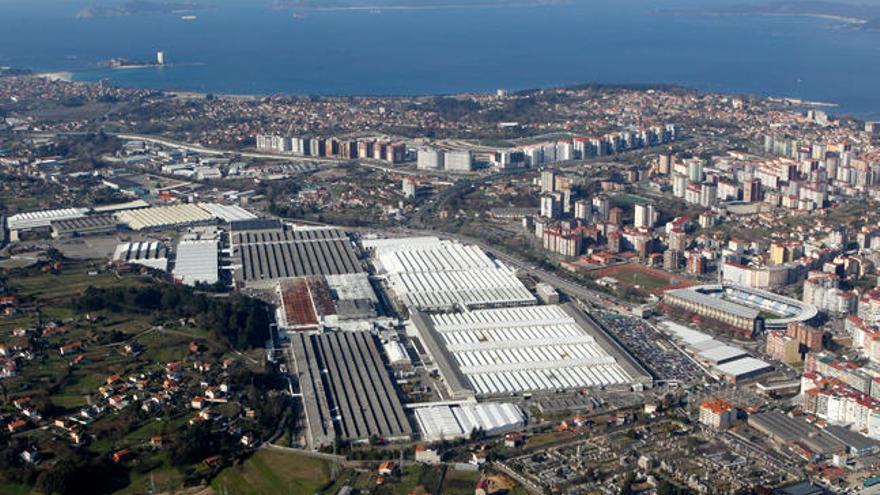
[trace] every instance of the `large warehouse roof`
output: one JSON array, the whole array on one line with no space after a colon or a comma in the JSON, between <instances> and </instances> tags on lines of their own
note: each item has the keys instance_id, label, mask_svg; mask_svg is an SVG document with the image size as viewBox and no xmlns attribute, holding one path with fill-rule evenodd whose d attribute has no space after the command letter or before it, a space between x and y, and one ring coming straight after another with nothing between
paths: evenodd
<instances>
[{"instance_id":1,"label":"large warehouse roof","mask_svg":"<svg viewBox=\"0 0 880 495\"><path fill-rule=\"evenodd\" d=\"M176 260L174 270L174 278L188 285L194 285L198 283L213 284L218 282L219 262L218 239L209 239L182 240L177 246Z\"/></svg>"},{"instance_id":2,"label":"large warehouse roof","mask_svg":"<svg viewBox=\"0 0 880 495\"><path fill-rule=\"evenodd\" d=\"M236 279L250 285L262 283L274 284L278 279L317 275L336 275L363 272L351 242L345 232L335 229L312 229L310 230L274 230L234 231L231 236L232 240L233 256L237 265Z\"/></svg>"},{"instance_id":3,"label":"large warehouse roof","mask_svg":"<svg viewBox=\"0 0 880 495\"><path fill-rule=\"evenodd\" d=\"M89 210L85 208L64 208L66 209L46 210L15 214L7 217L7 226L9 230L23 230L50 226L51 222L59 220L79 218L83 217Z\"/></svg>"},{"instance_id":4,"label":"large warehouse roof","mask_svg":"<svg viewBox=\"0 0 880 495\"><path fill-rule=\"evenodd\" d=\"M539 306L478 310L463 313L430 315L418 312L413 318L422 340L440 368L454 396L465 396L468 389L485 396L599 386L628 385L643 379L642 372L602 335L600 329L588 323L573 305L560 306Z\"/></svg>"},{"instance_id":5,"label":"large warehouse roof","mask_svg":"<svg viewBox=\"0 0 880 495\"><path fill-rule=\"evenodd\" d=\"M481 404L471 403L465 403L458 405L442 405L419 407L415 408L415 417L423 439L428 442L433 442L468 437L474 430L478 429L489 435L495 435L514 429L522 427L525 422L525 415L515 404L490 402Z\"/></svg>"},{"instance_id":6,"label":"large warehouse roof","mask_svg":"<svg viewBox=\"0 0 880 495\"><path fill-rule=\"evenodd\" d=\"M342 332L317 335L293 334L291 340L296 375L301 389L309 430L309 442L314 448L332 443L337 436L344 440L367 440L373 435L389 440L411 438L413 431L393 383L382 361L376 338L368 332Z\"/></svg>"},{"instance_id":7,"label":"large warehouse roof","mask_svg":"<svg viewBox=\"0 0 880 495\"><path fill-rule=\"evenodd\" d=\"M155 241L150 242L143 241L139 242L122 243L118 245L115 250L112 261L116 263L131 263L165 271L168 267L168 260L165 246L162 243Z\"/></svg>"},{"instance_id":8,"label":"large warehouse roof","mask_svg":"<svg viewBox=\"0 0 880 495\"><path fill-rule=\"evenodd\" d=\"M735 378L752 374L764 372L772 370L772 365L753 357L746 357L721 364L716 367L717 370L726 376Z\"/></svg>"},{"instance_id":9,"label":"large warehouse roof","mask_svg":"<svg viewBox=\"0 0 880 495\"><path fill-rule=\"evenodd\" d=\"M498 261L491 259L478 246L468 246L452 241L442 241L436 238L421 237L414 238L372 241L365 241L363 246L373 250L374 263L378 272L386 274L391 290L405 305L421 309L447 309L457 305L472 308L534 304L535 298L517 278L513 271Z\"/></svg>"},{"instance_id":10,"label":"large warehouse roof","mask_svg":"<svg viewBox=\"0 0 880 495\"><path fill-rule=\"evenodd\" d=\"M803 443L816 452L824 454L839 452L845 450L845 445L830 435L803 420L790 417L777 411L770 411L762 413L754 414L748 417L748 425L770 436L776 441L782 443L799 442Z\"/></svg>"},{"instance_id":11,"label":"large warehouse roof","mask_svg":"<svg viewBox=\"0 0 880 495\"><path fill-rule=\"evenodd\" d=\"M227 205L216 203L199 203L198 206L225 222L239 221L256 219L258 217L249 211L237 205Z\"/></svg>"},{"instance_id":12,"label":"large warehouse roof","mask_svg":"<svg viewBox=\"0 0 880 495\"><path fill-rule=\"evenodd\" d=\"M213 220L214 216L205 210L195 205L189 204L180 204L171 206L160 206L148 208L122 211L116 214L121 223L127 224L132 230L140 230L191 224Z\"/></svg>"}]
</instances>

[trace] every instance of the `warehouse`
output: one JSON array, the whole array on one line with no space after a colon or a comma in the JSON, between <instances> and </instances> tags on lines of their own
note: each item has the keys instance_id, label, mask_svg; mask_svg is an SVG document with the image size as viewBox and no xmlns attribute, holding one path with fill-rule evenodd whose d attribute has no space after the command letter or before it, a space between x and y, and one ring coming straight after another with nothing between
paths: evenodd
<instances>
[{"instance_id":1,"label":"warehouse","mask_svg":"<svg viewBox=\"0 0 880 495\"><path fill-rule=\"evenodd\" d=\"M122 264L135 264L159 270L166 271L168 267L168 260L165 246L159 242L141 242L120 243L116 248L112 260L113 263Z\"/></svg>"},{"instance_id":2,"label":"warehouse","mask_svg":"<svg viewBox=\"0 0 880 495\"><path fill-rule=\"evenodd\" d=\"M87 235L95 235L110 234L116 232L117 226L116 218L110 215L95 215L71 219L57 220L51 222L52 237L56 239Z\"/></svg>"},{"instance_id":3,"label":"warehouse","mask_svg":"<svg viewBox=\"0 0 880 495\"><path fill-rule=\"evenodd\" d=\"M702 351L698 352L697 355L700 359L712 365L719 365L740 359L748 356L747 352L737 347L728 345L721 344L721 345L714 346Z\"/></svg>"},{"instance_id":4,"label":"warehouse","mask_svg":"<svg viewBox=\"0 0 880 495\"><path fill-rule=\"evenodd\" d=\"M750 380L773 370L773 367L768 363L752 357L744 357L727 362L719 365L715 368L720 375L726 379L734 383Z\"/></svg>"},{"instance_id":5,"label":"warehouse","mask_svg":"<svg viewBox=\"0 0 880 495\"><path fill-rule=\"evenodd\" d=\"M845 445L830 435L803 420L794 418L776 411L770 411L762 413L750 415L747 421L749 426L766 435L776 442L785 445L793 443L800 443L817 454L829 455L840 452L845 451Z\"/></svg>"},{"instance_id":6,"label":"warehouse","mask_svg":"<svg viewBox=\"0 0 880 495\"><path fill-rule=\"evenodd\" d=\"M6 218L7 225L10 235L10 241L15 241L19 240L19 232L37 229L48 229L53 221L80 218L85 216L88 210L85 208L64 208L66 209L47 210L15 214Z\"/></svg>"},{"instance_id":7,"label":"warehouse","mask_svg":"<svg viewBox=\"0 0 880 495\"><path fill-rule=\"evenodd\" d=\"M207 284L216 284L219 279L219 238L216 234L203 236L187 236L177 244L174 272L174 277L176 281L192 286L200 283Z\"/></svg>"},{"instance_id":8,"label":"warehouse","mask_svg":"<svg viewBox=\"0 0 880 495\"><path fill-rule=\"evenodd\" d=\"M474 430L479 430L490 436L500 435L524 427L526 419L521 409L514 404L506 403L490 402L481 404L475 403L466 403L447 405L429 405L425 406L413 405L415 419L423 440L427 442L436 442L469 437Z\"/></svg>"},{"instance_id":9,"label":"warehouse","mask_svg":"<svg viewBox=\"0 0 880 495\"><path fill-rule=\"evenodd\" d=\"M352 274L364 272L346 233L336 229L291 229L279 230L274 228L255 230L237 230L233 227L231 239L236 281L251 288L272 288L278 280L303 276Z\"/></svg>"},{"instance_id":10,"label":"warehouse","mask_svg":"<svg viewBox=\"0 0 880 495\"><path fill-rule=\"evenodd\" d=\"M367 442L373 435L389 442L412 439L413 431L381 356L376 338L368 332L341 332L339 333L311 334L298 333L291 336L291 346L294 367L292 371L298 381L303 400L304 410L308 427L307 432L309 445L314 449L332 444L337 437L344 441Z\"/></svg>"},{"instance_id":11,"label":"warehouse","mask_svg":"<svg viewBox=\"0 0 880 495\"><path fill-rule=\"evenodd\" d=\"M464 313L430 315L419 311L413 315L412 322L426 351L443 376L448 393L457 400L471 396L496 396L598 387L627 388L651 383L650 375L635 362L588 317L571 304L560 306L539 306L476 310Z\"/></svg>"},{"instance_id":12,"label":"warehouse","mask_svg":"<svg viewBox=\"0 0 880 495\"><path fill-rule=\"evenodd\" d=\"M138 199L124 203L118 203L93 207L91 212L98 213L114 213L125 210L137 209L142 208L146 208L151 205L144 200Z\"/></svg>"},{"instance_id":13,"label":"warehouse","mask_svg":"<svg viewBox=\"0 0 880 495\"><path fill-rule=\"evenodd\" d=\"M211 214L215 217L227 223L237 221L256 219L257 216L241 207L236 205L225 205L217 203L199 203L198 206Z\"/></svg>"},{"instance_id":14,"label":"warehouse","mask_svg":"<svg viewBox=\"0 0 880 495\"><path fill-rule=\"evenodd\" d=\"M197 224L212 221L215 217L205 210L195 205L189 204L180 204L171 206L160 206L148 208L122 211L116 214L120 222L137 231L151 229L155 229Z\"/></svg>"},{"instance_id":15,"label":"warehouse","mask_svg":"<svg viewBox=\"0 0 880 495\"><path fill-rule=\"evenodd\" d=\"M276 288L277 297L280 303L277 313L278 327L289 331L310 331L324 328L357 329L371 329L373 321L378 316L375 307L377 299L369 284L366 274L351 274L347 275L314 276L283 279L278 282ZM355 287L346 287L345 282L351 282Z\"/></svg>"},{"instance_id":16,"label":"warehouse","mask_svg":"<svg viewBox=\"0 0 880 495\"><path fill-rule=\"evenodd\" d=\"M479 308L530 305L535 303L535 298L516 276L514 272L500 262L492 259L479 247L431 237L363 241L364 248L372 251L376 272L385 276L390 290L403 305L421 310L448 310L456 307Z\"/></svg>"}]
</instances>

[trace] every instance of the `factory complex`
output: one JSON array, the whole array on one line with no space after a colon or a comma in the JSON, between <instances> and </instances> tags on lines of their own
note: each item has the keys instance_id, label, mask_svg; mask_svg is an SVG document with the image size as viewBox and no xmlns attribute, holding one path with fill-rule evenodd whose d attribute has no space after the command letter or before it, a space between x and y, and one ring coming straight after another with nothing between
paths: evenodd
<instances>
[{"instance_id":1,"label":"factory complex","mask_svg":"<svg viewBox=\"0 0 880 495\"><path fill-rule=\"evenodd\" d=\"M538 306L477 310L463 313L435 314L417 313L411 318L419 338L424 344L431 359L445 378L449 393L456 398L471 396L498 396L514 394L550 392L595 387L622 387L629 390L634 384L650 383L650 376L611 342L599 327L588 320L573 304L560 306Z\"/></svg>"},{"instance_id":2,"label":"factory complex","mask_svg":"<svg viewBox=\"0 0 880 495\"><path fill-rule=\"evenodd\" d=\"M389 291L405 306L423 310L449 310L455 308L483 308L535 304L535 296L518 280L513 271L497 260L493 260L477 246L467 246L455 241L440 240L436 236L399 239L365 240L362 246L371 252L376 272L386 279Z\"/></svg>"}]
</instances>

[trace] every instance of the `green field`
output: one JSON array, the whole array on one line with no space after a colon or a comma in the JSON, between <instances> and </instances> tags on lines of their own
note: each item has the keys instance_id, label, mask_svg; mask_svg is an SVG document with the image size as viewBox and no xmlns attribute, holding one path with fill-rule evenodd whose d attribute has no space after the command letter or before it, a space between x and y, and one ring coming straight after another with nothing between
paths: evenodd
<instances>
[{"instance_id":1,"label":"green field","mask_svg":"<svg viewBox=\"0 0 880 495\"><path fill-rule=\"evenodd\" d=\"M225 469L212 481L211 486L217 494L227 493L231 495L288 495L311 494L321 491L330 481L331 466L328 461L290 453L261 450L243 464Z\"/></svg>"},{"instance_id":2,"label":"green field","mask_svg":"<svg viewBox=\"0 0 880 495\"><path fill-rule=\"evenodd\" d=\"M649 203L649 200L643 197L637 195L629 194L618 194L611 197L613 204L619 207L633 206L637 204L645 204Z\"/></svg>"},{"instance_id":3,"label":"green field","mask_svg":"<svg viewBox=\"0 0 880 495\"><path fill-rule=\"evenodd\" d=\"M631 271L623 272L615 273L612 277L616 279L622 284L630 286L638 286L643 289L650 291L668 286L670 283L667 279L655 276L643 272Z\"/></svg>"}]
</instances>

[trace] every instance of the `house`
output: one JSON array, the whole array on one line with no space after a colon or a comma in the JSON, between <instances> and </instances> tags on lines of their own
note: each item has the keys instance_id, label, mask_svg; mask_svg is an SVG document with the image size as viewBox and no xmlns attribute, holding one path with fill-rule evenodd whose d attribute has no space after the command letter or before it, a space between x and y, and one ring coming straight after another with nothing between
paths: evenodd
<instances>
[{"instance_id":1,"label":"house","mask_svg":"<svg viewBox=\"0 0 880 495\"><path fill-rule=\"evenodd\" d=\"M203 463L209 467L213 467L221 464L222 462L222 457L218 455L215 455L204 459Z\"/></svg>"},{"instance_id":2,"label":"house","mask_svg":"<svg viewBox=\"0 0 880 495\"><path fill-rule=\"evenodd\" d=\"M10 355L9 349L7 345L4 344L0 344L0 356L7 357Z\"/></svg>"},{"instance_id":3,"label":"house","mask_svg":"<svg viewBox=\"0 0 880 495\"><path fill-rule=\"evenodd\" d=\"M389 461L386 461L379 465L378 472L379 476L389 476L393 474L396 467L394 463Z\"/></svg>"},{"instance_id":4,"label":"house","mask_svg":"<svg viewBox=\"0 0 880 495\"><path fill-rule=\"evenodd\" d=\"M150 446L155 449L161 449L163 444L161 435L155 435L151 437L150 442Z\"/></svg>"},{"instance_id":5,"label":"house","mask_svg":"<svg viewBox=\"0 0 880 495\"><path fill-rule=\"evenodd\" d=\"M82 431L78 429L72 429L69 433L71 441L74 445L84 445L86 438Z\"/></svg>"},{"instance_id":6,"label":"house","mask_svg":"<svg viewBox=\"0 0 880 495\"><path fill-rule=\"evenodd\" d=\"M19 419L12 422L7 425L7 430L11 433L15 433L24 430L28 423L24 420Z\"/></svg>"},{"instance_id":7,"label":"house","mask_svg":"<svg viewBox=\"0 0 880 495\"><path fill-rule=\"evenodd\" d=\"M59 350L61 355L65 356L73 354L82 350L82 342L73 342L73 343L61 346Z\"/></svg>"},{"instance_id":8,"label":"house","mask_svg":"<svg viewBox=\"0 0 880 495\"><path fill-rule=\"evenodd\" d=\"M241 436L240 443L246 447L250 447L254 445L255 441L254 436L250 434L246 434Z\"/></svg>"},{"instance_id":9,"label":"house","mask_svg":"<svg viewBox=\"0 0 880 495\"><path fill-rule=\"evenodd\" d=\"M122 449L122 450L115 452L112 457L115 463L121 463L133 458L133 454L127 449Z\"/></svg>"},{"instance_id":10,"label":"house","mask_svg":"<svg viewBox=\"0 0 880 495\"><path fill-rule=\"evenodd\" d=\"M17 399L13 400L13 404L15 408L21 410L29 406L31 402L31 398L29 397L24 397Z\"/></svg>"},{"instance_id":11,"label":"house","mask_svg":"<svg viewBox=\"0 0 880 495\"><path fill-rule=\"evenodd\" d=\"M525 436L520 432L508 432L504 437L504 446L510 448L515 448L521 446L525 441Z\"/></svg>"},{"instance_id":12,"label":"house","mask_svg":"<svg viewBox=\"0 0 880 495\"><path fill-rule=\"evenodd\" d=\"M130 402L122 395L114 395L109 398L108 401L109 404L116 409L119 410L123 409L128 406Z\"/></svg>"},{"instance_id":13,"label":"house","mask_svg":"<svg viewBox=\"0 0 880 495\"><path fill-rule=\"evenodd\" d=\"M40 453L35 447L31 447L23 451L19 455L23 462L30 464L36 464L40 459Z\"/></svg>"},{"instance_id":14,"label":"house","mask_svg":"<svg viewBox=\"0 0 880 495\"><path fill-rule=\"evenodd\" d=\"M472 452L469 461L469 463L475 466L483 466L487 461L487 452L484 450L480 450L478 451Z\"/></svg>"},{"instance_id":15,"label":"house","mask_svg":"<svg viewBox=\"0 0 880 495\"><path fill-rule=\"evenodd\" d=\"M441 462L441 458L439 454L436 450L427 448L422 444L420 444L415 447L415 461L420 463L429 464L438 464Z\"/></svg>"},{"instance_id":16,"label":"house","mask_svg":"<svg viewBox=\"0 0 880 495\"><path fill-rule=\"evenodd\" d=\"M194 409L201 409L205 406L207 401L206 401L204 397L198 396L194 397L191 401L191 407Z\"/></svg>"}]
</instances>

